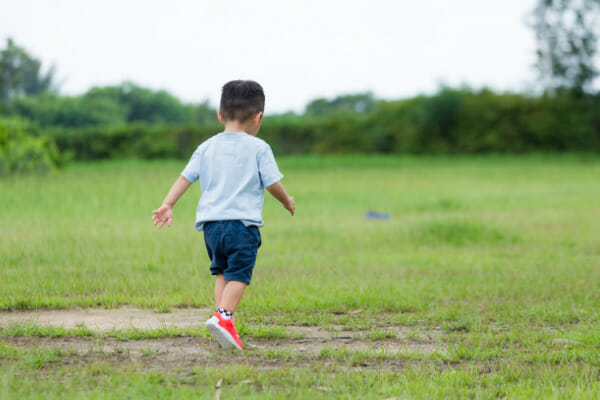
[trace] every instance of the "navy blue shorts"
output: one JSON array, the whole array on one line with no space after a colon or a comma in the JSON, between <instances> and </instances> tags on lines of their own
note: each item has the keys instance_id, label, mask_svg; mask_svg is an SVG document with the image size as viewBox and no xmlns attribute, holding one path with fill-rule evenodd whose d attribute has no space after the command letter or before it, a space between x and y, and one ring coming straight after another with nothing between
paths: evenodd
<instances>
[{"instance_id":1,"label":"navy blue shorts","mask_svg":"<svg viewBox=\"0 0 600 400\"><path fill-rule=\"evenodd\" d=\"M228 220L224 221L215 221L205 223L203 228L206 247L211 262L210 269L212 275L224 274L225 281L237 281L249 284L251 279L256 259L258 249L261 245L261 235L258 227L254 226L246 227L240 220Z\"/></svg>"}]
</instances>

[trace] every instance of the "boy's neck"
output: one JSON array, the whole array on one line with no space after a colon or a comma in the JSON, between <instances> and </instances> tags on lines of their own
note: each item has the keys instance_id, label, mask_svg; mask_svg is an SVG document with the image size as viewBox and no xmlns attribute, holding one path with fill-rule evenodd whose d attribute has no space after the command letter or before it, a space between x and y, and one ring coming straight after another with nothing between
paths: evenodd
<instances>
[{"instance_id":1,"label":"boy's neck","mask_svg":"<svg viewBox=\"0 0 600 400\"><path fill-rule=\"evenodd\" d=\"M222 121L225 125L225 133L246 132L248 135L255 136L260 128L260 118L257 123L253 119L249 119L249 120L245 122L241 122L237 120Z\"/></svg>"},{"instance_id":2,"label":"boy's neck","mask_svg":"<svg viewBox=\"0 0 600 400\"><path fill-rule=\"evenodd\" d=\"M244 132L248 133L248 124L241 123L237 121L233 120L235 121L228 121L225 123L225 127L224 132L227 133L231 133Z\"/></svg>"}]
</instances>

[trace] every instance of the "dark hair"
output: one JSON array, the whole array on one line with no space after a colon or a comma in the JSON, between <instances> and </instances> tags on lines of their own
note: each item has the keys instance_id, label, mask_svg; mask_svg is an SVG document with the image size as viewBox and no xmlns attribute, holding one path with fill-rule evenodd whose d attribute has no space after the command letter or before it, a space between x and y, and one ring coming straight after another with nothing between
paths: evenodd
<instances>
[{"instance_id":1,"label":"dark hair","mask_svg":"<svg viewBox=\"0 0 600 400\"><path fill-rule=\"evenodd\" d=\"M220 108L221 117L225 120L236 120L241 122L245 122L257 113L264 111L265 97L262 86L255 81L247 80L235 80L226 83L222 89Z\"/></svg>"}]
</instances>

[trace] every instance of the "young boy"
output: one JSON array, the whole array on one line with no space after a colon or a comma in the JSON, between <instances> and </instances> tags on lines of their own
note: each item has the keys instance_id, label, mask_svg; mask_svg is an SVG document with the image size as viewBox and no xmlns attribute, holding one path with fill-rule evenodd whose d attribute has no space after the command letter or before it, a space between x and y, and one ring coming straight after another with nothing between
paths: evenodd
<instances>
[{"instance_id":1,"label":"young boy","mask_svg":"<svg viewBox=\"0 0 600 400\"><path fill-rule=\"evenodd\" d=\"M262 140L255 137L261 127L265 98L262 87L257 82L236 80L223 85L218 118L225 126L224 131L208 139L197 148L181 175L171 188L161 207L153 212L153 222L160 229L165 223L170 227L172 220L172 207L193 182L200 180L202 194L197 208L195 228L203 232L207 251L211 261L210 272L216 276L215 293L216 312L206 323L206 327L216 338L222 347L243 348L232 319L244 292L250 282L258 248L261 244L261 236L258 228L264 225L261 214L263 205L265 187L294 216L295 204L279 181L283 176L279 171L270 146Z\"/></svg>"}]
</instances>

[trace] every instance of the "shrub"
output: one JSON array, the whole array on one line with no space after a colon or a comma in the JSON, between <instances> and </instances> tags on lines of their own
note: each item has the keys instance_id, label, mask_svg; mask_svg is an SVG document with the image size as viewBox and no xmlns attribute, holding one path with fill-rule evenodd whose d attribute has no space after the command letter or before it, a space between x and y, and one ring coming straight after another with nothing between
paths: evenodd
<instances>
[{"instance_id":1,"label":"shrub","mask_svg":"<svg viewBox=\"0 0 600 400\"><path fill-rule=\"evenodd\" d=\"M66 159L59 152L55 144L49 138L37 137L27 133L24 129L27 125L17 120L0 120L0 175L7 175L16 173L33 172L47 172L62 165Z\"/></svg>"}]
</instances>

